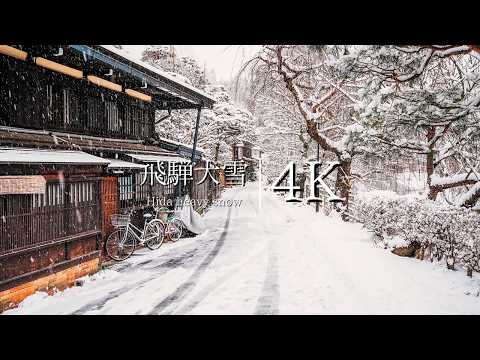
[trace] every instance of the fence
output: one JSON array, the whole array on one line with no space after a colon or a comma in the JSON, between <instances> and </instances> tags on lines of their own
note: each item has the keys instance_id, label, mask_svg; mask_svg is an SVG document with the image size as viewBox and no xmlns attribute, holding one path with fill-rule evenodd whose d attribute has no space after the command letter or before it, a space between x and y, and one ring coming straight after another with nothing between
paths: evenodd
<instances>
[{"instance_id":1,"label":"fence","mask_svg":"<svg viewBox=\"0 0 480 360\"><path fill-rule=\"evenodd\" d=\"M92 230L100 230L100 221L99 180L95 179L82 180L54 181L47 182L45 194L5 195L0 195L0 255L38 246L58 239Z\"/></svg>"}]
</instances>

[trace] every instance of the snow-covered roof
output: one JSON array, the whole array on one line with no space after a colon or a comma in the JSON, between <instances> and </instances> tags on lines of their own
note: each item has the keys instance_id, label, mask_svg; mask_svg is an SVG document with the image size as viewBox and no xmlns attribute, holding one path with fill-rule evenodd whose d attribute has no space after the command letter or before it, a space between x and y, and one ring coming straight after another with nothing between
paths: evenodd
<instances>
[{"instance_id":1,"label":"snow-covered roof","mask_svg":"<svg viewBox=\"0 0 480 360\"><path fill-rule=\"evenodd\" d=\"M116 159L108 159L110 162L109 166L108 164L108 169L144 169L146 165L143 165L131 162L124 161Z\"/></svg>"},{"instance_id":2,"label":"snow-covered roof","mask_svg":"<svg viewBox=\"0 0 480 360\"><path fill-rule=\"evenodd\" d=\"M18 164L26 163L41 163L64 164L85 164L106 165L110 163L109 160L94 156L84 152L80 151L54 150L35 149L17 148L0 148L0 163L20 163Z\"/></svg>"},{"instance_id":3,"label":"snow-covered roof","mask_svg":"<svg viewBox=\"0 0 480 360\"><path fill-rule=\"evenodd\" d=\"M140 60L134 57L126 51L118 48L112 45L98 45L101 47L136 64L153 72L192 91L215 102L214 98L203 91L183 81L179 80L179 78L175 77L160 69L146 62Z\"/></svg>"},{"instance_id":4,"label":"snow-covered roof","mask_svg":"<svg viewBox=\"0 0 480 360\"><path fill-rule=\"evenodd\" d=\"M128 156L138 161L146 163L157 162L169 162L167 161L174 162L186 162L187 160L179 156L175 155L165 155L143 154L125 154Z\"/></svg>"},{"instance_id":5,"label":"snow-covered roof","mask_svg":"<svg viewBox=\"0 0 480 360\"><path fill-rule=\"evenodd\" d=\"M193 150L193 145L191 145L168 139L163 137L159 137L159 139L165 142L166 142L177 145L183 146L185 147ZM196 151L200 152L205 153L205 150L197 146L196 149Z\"/></svg>"}]
</instances>

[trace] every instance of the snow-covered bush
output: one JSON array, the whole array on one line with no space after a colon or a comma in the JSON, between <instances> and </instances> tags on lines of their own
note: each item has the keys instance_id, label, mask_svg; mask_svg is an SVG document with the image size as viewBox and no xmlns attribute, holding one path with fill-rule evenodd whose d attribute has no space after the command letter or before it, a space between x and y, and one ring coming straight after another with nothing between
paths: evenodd
<instances>
[{"instance_id":1,"label":"snow-covered bush","mask_svg":"<svg viewBox=\"0 0 480 360\"><path fill-rule=\"evenodd\" d=\"M412 198L402 198L386 199L379 197L355 200L359 218L363 220L364 226L382 238L397 236L401 237L407 244L420 247L422 258L426 258L440 260L445 259L448 269L454 269L456 264L461 264L466 268L469 275L474 271L480 271L480 215L474 211L461 207L438 203L428 200Z\"/></svg>"}]
</instances>

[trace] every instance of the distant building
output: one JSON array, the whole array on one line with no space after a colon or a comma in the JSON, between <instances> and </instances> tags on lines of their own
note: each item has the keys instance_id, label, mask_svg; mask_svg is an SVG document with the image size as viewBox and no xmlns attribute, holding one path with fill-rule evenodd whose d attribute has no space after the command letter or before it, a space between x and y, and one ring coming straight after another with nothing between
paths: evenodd
<instances>
[{"instance_id":1,"label":"distant building","mask_svg":"<svg viewBox=\"0 0 480 360\"><path fill-rule=\"evenodd\" d=\"M253 181L257 180L257 172L259 167L261 152L259 148L254 146L251 142L245 141L241 141L234 144L232 148L232 161L244 161L246 168L246 181ZM236 183L232 183L226 180L226 185L236 185Z\"/></svg>"}]
</instances>

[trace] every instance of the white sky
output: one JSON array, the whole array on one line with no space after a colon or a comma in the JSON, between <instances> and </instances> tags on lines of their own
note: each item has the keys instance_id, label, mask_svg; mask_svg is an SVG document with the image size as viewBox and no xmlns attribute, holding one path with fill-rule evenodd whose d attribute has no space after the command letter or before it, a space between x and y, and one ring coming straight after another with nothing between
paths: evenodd
<instances>
[{"instance_id":1,"label":"white sky","mask_svg":"<svg viewBox=\"0 0 480 360\"><path fill-rule=\"evenodd\" d=\"M214 69L217 81L227 81L232 79L236 74L242 64L253 56L255 52L259 50L260 46L252 45L246 45L242 46L238 45L174 45L178 56L189 56L195 58L201 66L205 65L208 73L209 70ZM146 45L124 45L124 49L130 52L135 57L141 58L141 54Z\"/></svg>"}]
</instances>

